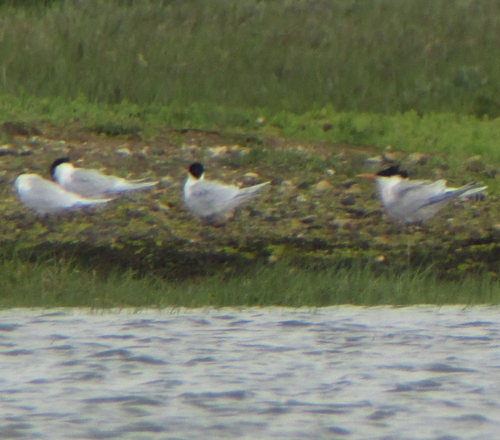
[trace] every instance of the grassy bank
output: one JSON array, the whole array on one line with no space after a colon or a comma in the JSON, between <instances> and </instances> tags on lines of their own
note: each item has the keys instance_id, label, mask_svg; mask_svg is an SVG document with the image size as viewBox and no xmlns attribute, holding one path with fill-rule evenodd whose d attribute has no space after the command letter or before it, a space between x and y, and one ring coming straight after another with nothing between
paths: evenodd
<instances>
[{"instance_id":1,"label":"grassy bank","mask_svg":"<svg viewBox=\"0 0 500 440\"><path fill-rule=\"evenodd\" d=\"M0 296L0 307L92 307L97 309L112 307L224 307L253 306L316 307L341 304L348 304L372 306L377 305L448 304L500 304L500 281L491 277L478 278L467 274L455 280L440 279L433 271L417 270L408 270L400 272L378 271L368 266L357 266L348 268L334 267L321 271L298 268L284 262L273 267L259 266L232 276L218 275L181 281L167 281L161 278L149 277L137 278L132 271L101 275L97 272L79 268L72 261L50 260L30 264L13 259L0 262L0 281L2 285Z\"/></svg>"},{"instance_id":2,"label":"grassy bank","mask_svg":"<svg viewBox=\"0 0 500 440\"><path fill-rule=\"evenodd\" d=\"M81 95L91 102L116 103L125 100L132 103L188 106L196 102L232 108L259 108L275 113L282 110L300 113L330 105L338 111L394 113L414 110L421 114L429 112L456 112L497 117L500 113L500 65L494 55L500 43L500 7L496 1L470 0L422 0L417 2L392 0L323 2L296 0L269 1L241 0L236 2L195 0L181 1L140 0L134 2L89 0L67 1L40 2L5 1L0 4L0 90L20 96L24 93L38 97L57 96L73 99Z\"/></svg>"},{"instance_id":3,"label":"grassy bank","mask_svg":"<svg viewBox=\"0 0 500 440\"><path fill-rule=\"evenodd\" d=\"M0 122L19 122L21 127L26 124L25 135L34 134L38 130L47 135L78 139L81 134L83 139L89 133L121 139L136 139L148 143L158 143L160 133L167 131L177 131L179 136L168 141L181 148L190 137L183 134L189 130L215 131L230 142L247 144L253 147L253 153L240 161L239 166L265 162L272 153L272 138L290 139L290 143L325 142L325 154L336 154L340 145L354 148L369 147L374 154L383 154L389 145L395 150L409 154L417 152L430 155L434 162L418 169L423 173L420 177L429 177L430 165L446 167L450 171L449 178L461 175L464 161L472 156L481 155L483 162L495 166L500 165L500 150L498 146L498 133L500 129L500 119L479 119L473 116L450 114L431 114L420 116L412 111L403 114L387 115L364 113L343 113L327 107L298 114L282 111L274 113L260 109L247 109L194 103L184 107L174 104L164 106L152 104L141 105L124 102L117 104L100 104L88 102L82 95L75 101L60 97L40 98L33 96L0 95ZM3 142L10 142L9 130L0 130ZM287 151L285 139L281 148L284 154L294 158L295 151ZM316 169L323 167L324 154L318 157ZM485 176L470 176L475 179L489 179ZM276 159L276 166L288 166L287 161L283 165ZM487 183L495 186L495 181L490 179ZM295 162L295 167L300 169L300 163ZM210 142L205 142L204 146L210 146Z\"/></svg>"}]
</instances>

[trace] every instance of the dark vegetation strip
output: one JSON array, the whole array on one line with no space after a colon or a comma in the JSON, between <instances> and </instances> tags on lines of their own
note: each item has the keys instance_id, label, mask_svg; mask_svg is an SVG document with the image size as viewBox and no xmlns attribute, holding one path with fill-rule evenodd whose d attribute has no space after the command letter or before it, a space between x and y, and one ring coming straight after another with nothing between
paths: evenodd
<instances>
[{"instance_id":1,"label":"dark vegetation strip","mask_svg":"<svg viewBox=\"0 0 500 440\"><path fill-rule=\"evenodd\" d=\"M325 270L302 269L283 261L276 266L253 266L234 275L220 273L207 277L194 277L188 280L169 282L151 275L137 278L133 271L113 272L105 276L97 272L83 269L70 260L49 260L27 263L16 258L0 261L0 281L2 285L0 296L0 307L89 307L97 310L110 307L223 307L256 306L315 307L342 304L366 305L457 304L498 304L500 300L500 282L494 277L474 277L469 274L453 280L438 278L434 272L425 270L388 271L380 272L367 265L357 265L347 268L340 266L332 266Z\"/></svg>"}]
</instances>

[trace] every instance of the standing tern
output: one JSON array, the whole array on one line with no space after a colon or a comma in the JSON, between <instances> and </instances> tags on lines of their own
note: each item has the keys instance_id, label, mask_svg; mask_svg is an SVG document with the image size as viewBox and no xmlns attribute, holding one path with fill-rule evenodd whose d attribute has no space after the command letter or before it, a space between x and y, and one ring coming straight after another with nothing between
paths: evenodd
<instances>
[{"instance_id":1,"label":"standing tern","mask_svg":"<svg viewBox=\"0 0 500 440\"><path fill-rule=\"evenodd\" d=\"M71 191L84 197L103 197L115 195L129 191L142 190L157 185L159 182L147 182L143 180L134 180L130 181L123 178L106 175L96 170L89 169L77 168L71 163L68 157L56 159L52 164L50 170L52 179L67 191Z\"/></svg>"},{"instance_id":2,"label":"standing tern","mask_svg":"<svg viewBox=\"0 0 500 440\"><path fill-rule=\"evenodd\" d=\"M184 199L186 204L189 209L201 217L206 218L215 217L232 210L255 196L266 186L271 182L266 182L243 189L233 185L228 185L218 181L209 181L204 179L204 166L200 163L192 163L189 168L187 181L184 186Z\"/></svg>"},{"instance_id":3,"label":"standing tern","mask_svg":"<svg viewBox=\"0 0 500 440\"><path fill-rule=\"evenodd\" d=\"M61 188L59 185L36 174L20 174L13 183L18 193L21 203L41 215L61 211L109 202L112 199L95 199L85 198Z\"/></svg>"},{"instance_id":4,"label":"standing tern","mask_svg":"<svg viewBox=\"0 0 500 440\"><path fill-rule=\"evenodd\" d=\"M376 174L361 174L360 177L367 177L375 180L378 194L384 206L387 215L397 220L407 223L414 223L423 222L434 216L437 212L445 207L453 200L459 198L467 198L484 191L487 187L477 183L471 183L458 188L446 187L446 180L440 180L433 182L429 180L409 180L407 171L400 171L398 166L392 166Z\"/></svg>"}]
</instances>

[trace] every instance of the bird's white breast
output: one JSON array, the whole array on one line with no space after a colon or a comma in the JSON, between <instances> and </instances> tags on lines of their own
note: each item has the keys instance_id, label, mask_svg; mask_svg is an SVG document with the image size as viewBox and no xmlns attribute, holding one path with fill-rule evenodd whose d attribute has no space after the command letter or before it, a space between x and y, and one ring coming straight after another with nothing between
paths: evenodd
<instances>
[{"instance_id":1,"label":"bird's white breast","mask_svg":"<svg viewBox=\"0 0 500 440\"><path fill-rule=\"evenodd\" d=\"M74 170L74 166L72 164L68 163L62 163L55 168L54 173L54 180L56 180L60 185L64 187L64 185L72 180L72 174Z\"/></svg>"}]
</instances>

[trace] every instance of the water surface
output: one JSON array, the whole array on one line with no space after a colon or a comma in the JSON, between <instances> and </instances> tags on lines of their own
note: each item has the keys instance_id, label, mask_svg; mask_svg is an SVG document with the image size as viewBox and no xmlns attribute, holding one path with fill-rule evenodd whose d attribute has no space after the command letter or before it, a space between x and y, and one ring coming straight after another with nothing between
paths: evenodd
<instances>
[{"instance_id":1,"label":"water surface","mask_svg":"<svg viewBox=\"0 0 500 440\"><path fill-rule=\"evenodd\" d=\"M93 313L82 310L4 310L0 314L0 438L61 439L73 438L180 439L436 439L497 439L500 425L500 309L491 307L446 307L370 308L343 306L310 310L269 308L172 311L147 310Z\"/></svg>"}]
</instances>

